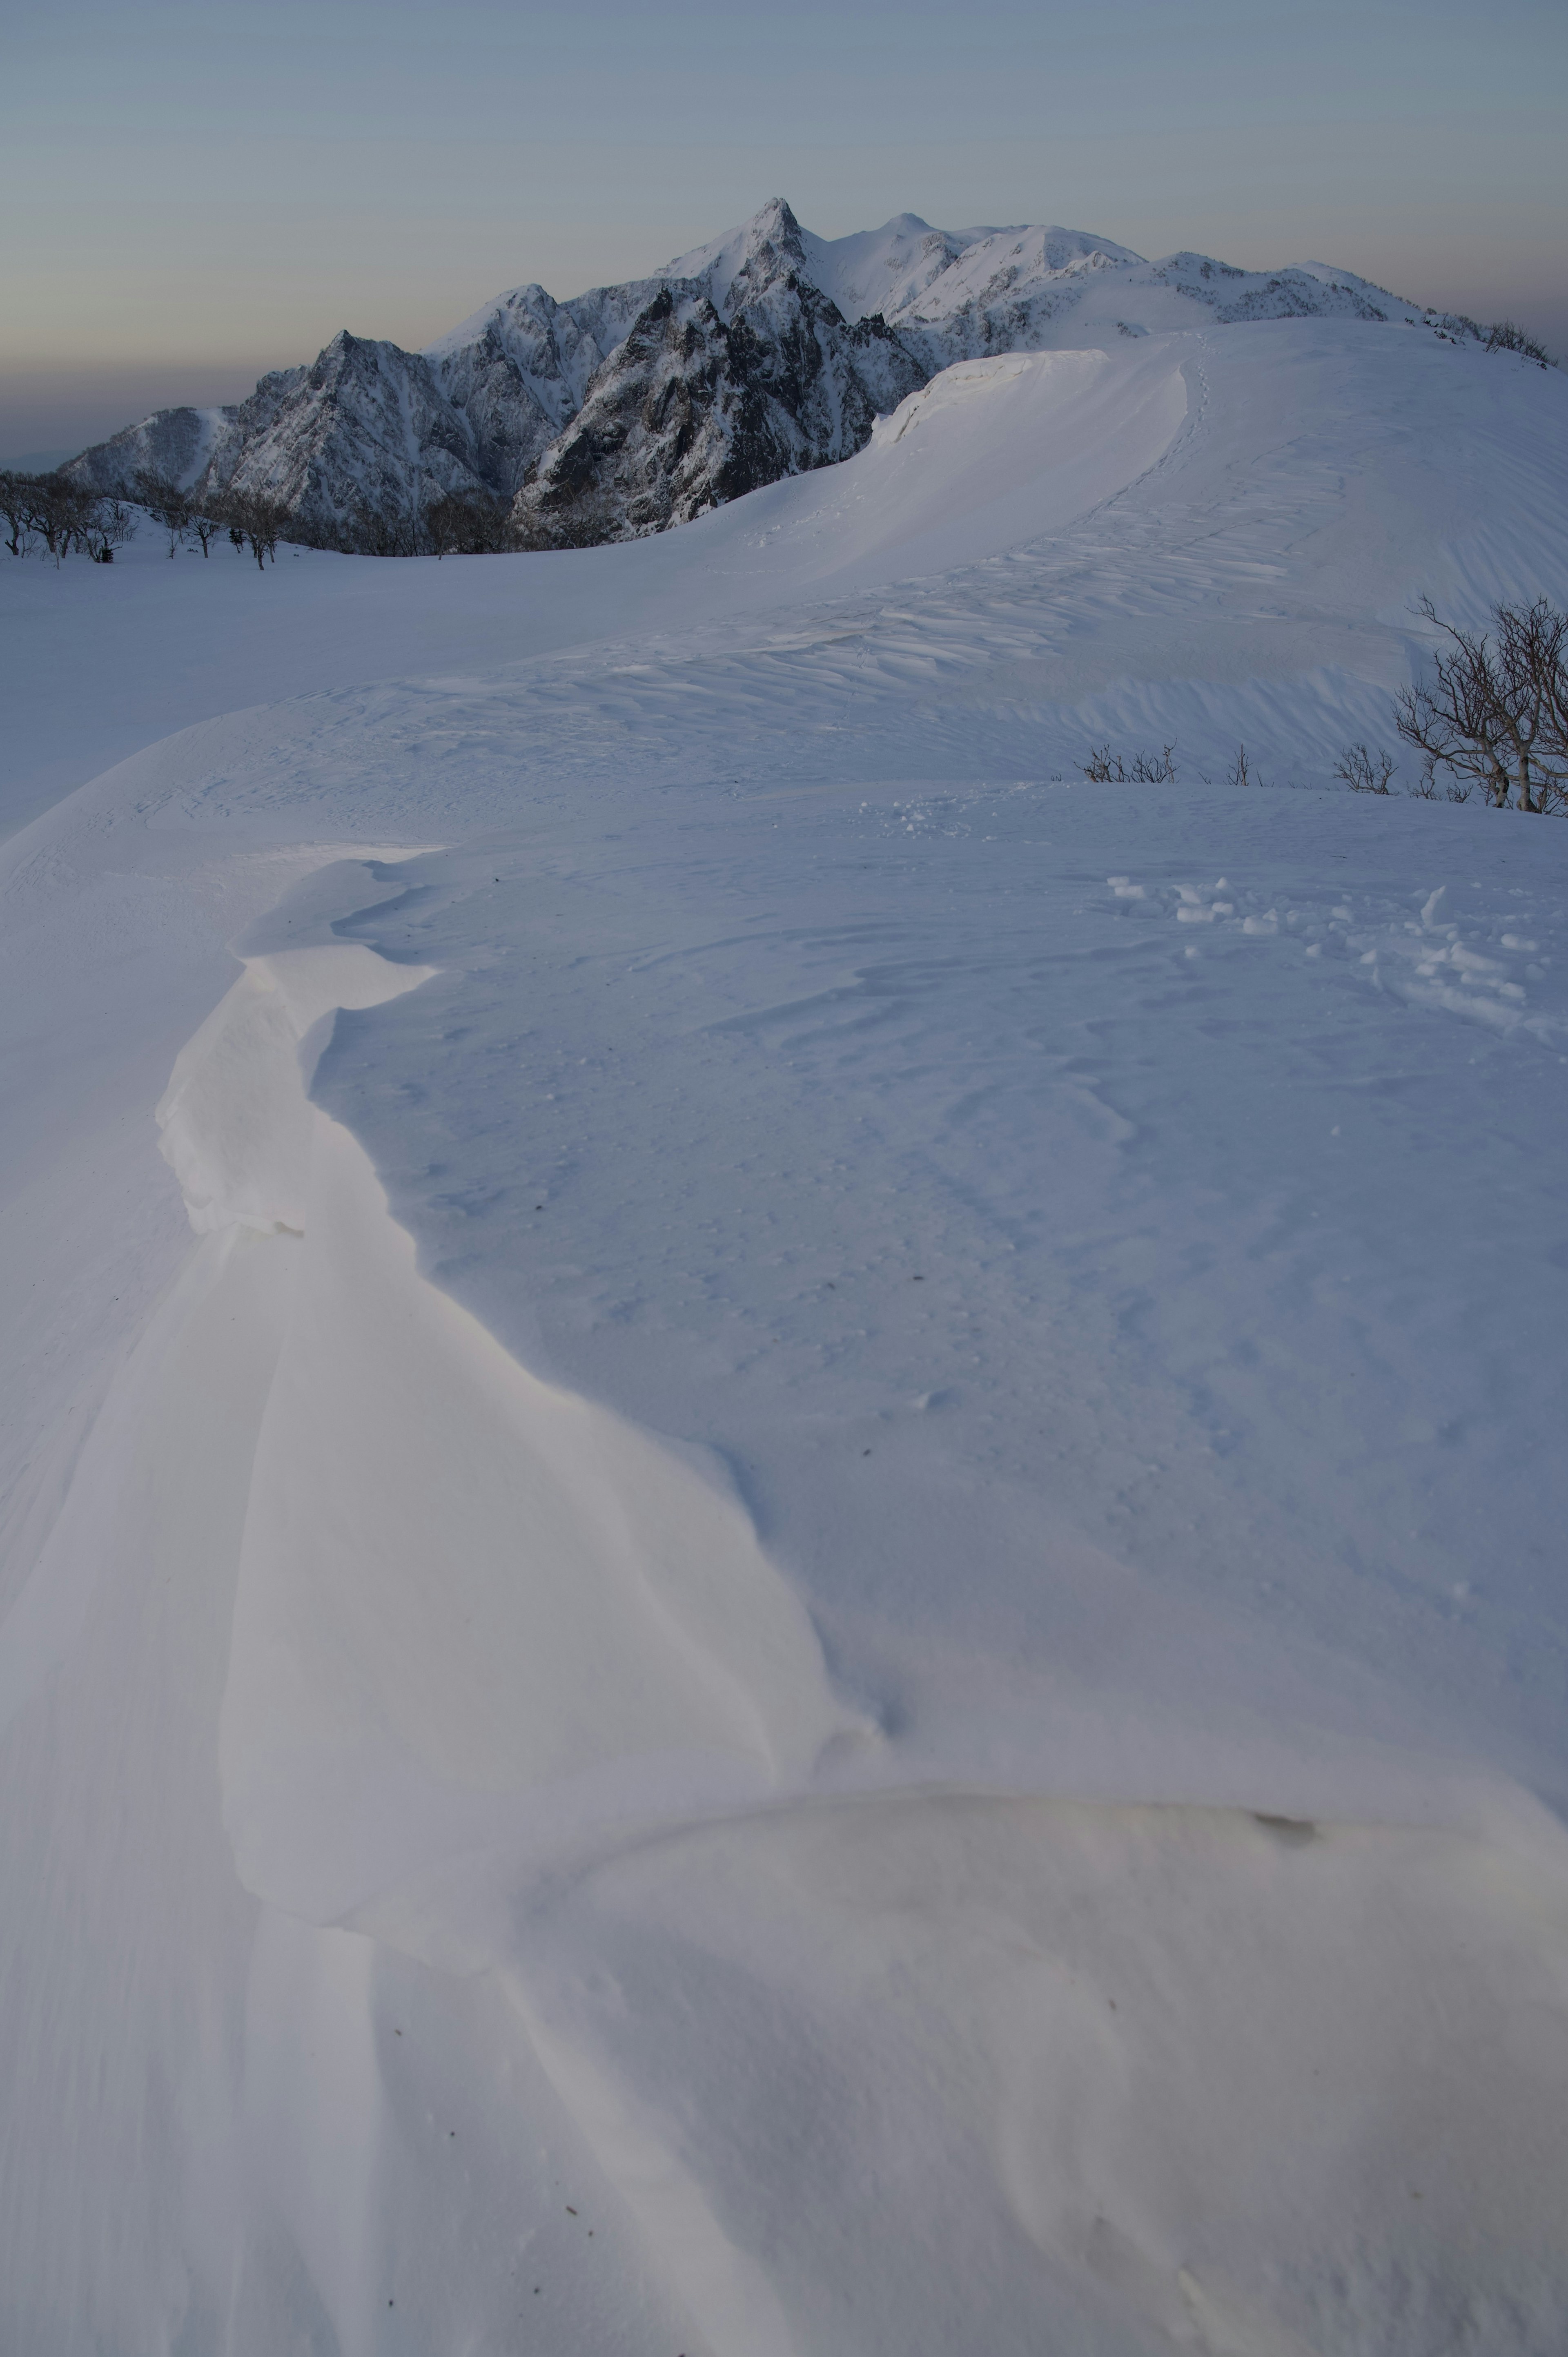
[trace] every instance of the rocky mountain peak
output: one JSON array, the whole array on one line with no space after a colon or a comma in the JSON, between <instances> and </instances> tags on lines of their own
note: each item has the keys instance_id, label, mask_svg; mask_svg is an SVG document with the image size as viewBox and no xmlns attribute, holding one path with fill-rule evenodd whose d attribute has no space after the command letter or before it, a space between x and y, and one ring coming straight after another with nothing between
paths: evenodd
<instances>
[{"instance_id":1,"label":"rocky mountain peak","mask_svg":"<svg viewBox=\"0 0 1568 2357\"><path fill-rule=\"evenodd\" d=\"M228 409L163 411L73 461L73 471L102 488L129 491L139 469L175 473L193 490L258 492L285 507L296 534L338 545L415 548L423 509L449 491L510 508L522 545L575 545L662 529L768 480L849 457L867 441L876 418L952 362L1002 351L1212 324L1326 313L1378 321L1409 310L1352 274L1316 265L1264 275L1185 252L1152 264L1104 236L1054 225L943 231L904 212L874 230L829 240L804 229L786 199L774 197L746 221L650 275L560 301L532 281L503 293L419 354L342 329L310 365L264 376L249 400Z\"/></svg>"},{"instance_id":2,"label":"rocky mountain peak","mask_svg":"<svg viewBox=\"0 0 1568 2357\"><path fill-rule=\"evenodd\" d=\"M805 234L788 202L776 197L746 221L719 238L674 259L658 274L661 281L700 283L717 310L725 316L733 308L732 291L737 279L745 281L740 301L753 298L767 286L795 273L809 274Z\"/></svg>"}]
</instances>

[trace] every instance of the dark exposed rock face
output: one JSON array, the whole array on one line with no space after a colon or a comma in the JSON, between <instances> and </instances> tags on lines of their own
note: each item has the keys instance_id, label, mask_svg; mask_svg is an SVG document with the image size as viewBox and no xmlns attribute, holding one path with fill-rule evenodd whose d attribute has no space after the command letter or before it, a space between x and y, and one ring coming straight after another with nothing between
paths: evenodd
<instances>
[{"instance_id":1,"label":"dark exposed rock face","mask_svg":"<svg viewBox=\"0 0 1568 2357\"><path fill-rule=\"evenodd\" d=\"M724 393L729 369L728 333L707 297L693 290L681 299L667 286L653 298L596 379L582 408L519 495L512 512L520 546L578 547L663 528L714 505L713 482L727 456Z\"/></svg>"},{"instance_id":2,"label":"dark exposed rock face","mask_svg":"<svg viewBox=\"0 0 1568 2357\"><path fill-rule=\"evenodd\" d=\"M700 280L664 284L589 386L583 406L516 499L512 519L521 546L578 546L662 530L768 482L851 456L868 440L875 419L928 380L929 371L876 317L849 324L832 300L802 275L799 230L787 208L776 205L758 220L766 231L723 292L723 314Z\"/></svg>"},{"instance_id":3,"label":"dark exposed rock face","mask_svg":"<svg viewBox=\"0 0 1568 2357\"><path fill-rule=\"evenodd\" d=\"M447 492L510 507L518 545L568 548L655 533L770 481L850 457L868 441L875 419L952 362L990 353L1187 325L1205 313L1221 322L1326 314L1380 320L1409 308L1355 277L1310 266L1265 276L1187 253L1154 264L1089 232L1037 228L941 232L906 214L875 231L828 242L803 231L787 204L776 199L740 230L652 276L558 303L537 285L513 289L421 354L340 333L312 365L270 374L237 406L164 411L81 455L67 470L103 490L133 493L137 473L149 470L213 496L230 490L281 504L299 538L386 550L418 546L421 512Z\"/></svg>"}]
</instances>

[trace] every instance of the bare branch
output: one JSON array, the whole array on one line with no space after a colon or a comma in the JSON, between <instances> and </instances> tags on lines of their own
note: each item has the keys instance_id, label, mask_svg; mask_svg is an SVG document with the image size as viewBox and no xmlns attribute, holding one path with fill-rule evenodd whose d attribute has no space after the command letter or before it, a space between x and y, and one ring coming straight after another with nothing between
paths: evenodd
<instances>
[{"instance_id":1,"label":"bare branch","mask_svg":"<svg viewBox=\"0 0 1568 2357\"><path fill-rule=\"evenodd\" d=\"M1534 813L1561 806L1568 793L1568 736L1561 723L1568 709L1568 619L1539 597L1528 606L1500 603L1492 609L1494 633L1472 633L1441 619L1428 597L1418 609L1448 642L1434 653L1432 680L1405 690L1395 699L1398 733L1421 753L1424 776L1433 780L1440 771L1469 791L1478 787L1494 805Z\"/></svg>"},{"instance_id":2,"label":"bare branch","mask_svg":"<svg viewBox=\"0 0 1568 2357\"><path fill-rule=\"evenodd\" d=\"M1343 748L1332 772L1353 791L1387 797L1397 765L1393 756L1384 751L1375 754L1361 741Z\"/></svg>"}]
</instances>

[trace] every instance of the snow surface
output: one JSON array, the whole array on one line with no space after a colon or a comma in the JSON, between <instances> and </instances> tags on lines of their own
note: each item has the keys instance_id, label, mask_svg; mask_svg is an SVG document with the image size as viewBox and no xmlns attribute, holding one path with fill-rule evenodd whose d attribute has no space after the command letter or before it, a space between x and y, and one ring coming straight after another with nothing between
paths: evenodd
<instances>
[{"instance_id":1,"label":"snow surface","mask_svg":"<svg viewBox=\"0 0 1568 2357\"><path fill-rule=\"evenodd\" d=\"M1390 740L1390 694L1421 658L1412 599L1476 619L1494 595L1568 596L1563 381L1364 319L1219 326L1187 304L1183 331L963 362L907 402L853 462L771 487L661 539L564 555L432 561L166 559L149 533L113 565L0 570L7 654L0 1266L2 2340L25 2351L549 2351L760 2357L907 2352L1555 2352L1568 2341L1563 1334L1568 832L1516 816L1329 791L1345 739ZM1104 739L1128 752L1177 746L1177 786L1090 786L1076 765ZM1240 739L1269 788L1223 782Z\"/></svg>"}]
</instances>

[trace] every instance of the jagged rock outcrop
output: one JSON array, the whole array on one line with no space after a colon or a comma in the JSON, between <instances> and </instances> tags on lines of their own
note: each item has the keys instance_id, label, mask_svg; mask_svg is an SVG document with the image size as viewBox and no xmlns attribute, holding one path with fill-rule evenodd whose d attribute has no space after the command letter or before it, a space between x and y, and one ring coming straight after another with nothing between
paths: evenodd
<instances>
[{"instance_id":1,"label":"jagged rock outcrop","mask_svg":"<svg viewBox=\"0 0 1568 2357\"><path fill-rule=\"evenodd\" d=\"M868 441L875 419L927 381L929 371L875 316L852 323L807 274L800 229L787 207L775 202L749 226L744 253L732 267L664 284L590 384L579 413L518 496L512 520L520 546L578 546L659 531L768 482L850 457Z\"/></svg>"},{"instance_id":2,"label":"jagged rock outcrop","mask_svg":"<svg viewBox=\"0 0 1568 2357\"><path fill-rule=\"evenodd\" d=\"M705 295L666 287L646 307L598 376L584 405L518 498L511 516L520 546L580 547L661 529L713 505L734 440L729 333Z\"/></svg>"},{"instance_id":3,"label":"jagged rock outcrop","mask_svg":"<svg viewBox=\"0 0 1568 2357\"><path fill-rule=\"evenodd\" d=\"M802 229L787 204L776 199L745 225L650 277L558 302L536 284L510 290L420 354L341 332L311 365L265 376L247 401L225 409L166 409L86 452L67 469L101 489L130 493L144 469L214 496L231 489L281 504L299 537L346 545L411 549L420 544L420 513L451 491L509 507L520 546L573 547L661 530L769 481L851 456L868 440L874 421L942 369L970 357L1191 326L1204 313L1221 323L1326 314L1372 320L1399 317L1454 329L1351 274L1314 264L1262 274L1185 252L1153 264L1104 238L1058 227L940 231L907 213L873 231L830 242Z\"/></svg>"}]
</instances>

